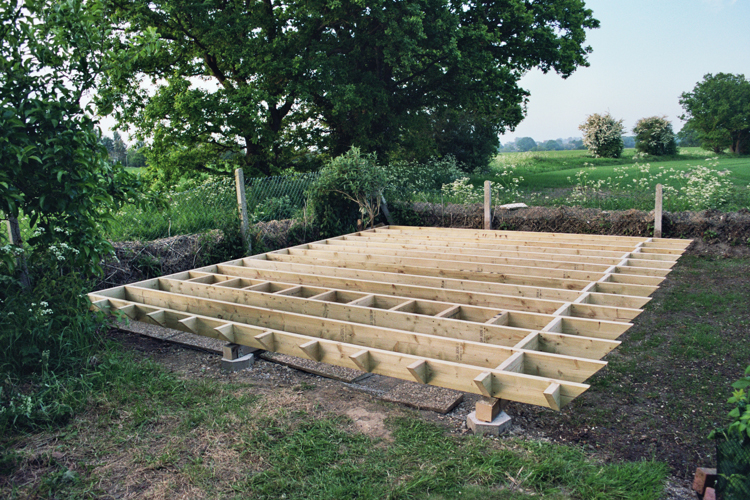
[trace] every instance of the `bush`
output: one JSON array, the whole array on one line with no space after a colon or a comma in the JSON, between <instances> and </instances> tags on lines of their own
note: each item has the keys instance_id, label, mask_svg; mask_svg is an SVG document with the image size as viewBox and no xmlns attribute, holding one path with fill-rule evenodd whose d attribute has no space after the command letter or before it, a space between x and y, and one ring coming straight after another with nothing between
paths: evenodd
<instances>
[{"instance_id":1,"label":"bush","mask_svg":"<svg viewBox=\"0 0 750 500\"><path fill-rule=\"evenodd\" d=\"M444 184L449 184L465 175L452 155L448 155L442 158L431 157L426 163L403 161L393 161L384 167L386 178L386 186L384 194L389 202L397 200L401 201L413 198L415 193L421 193L439 191Z\"/></svg>"},{"instance_id":2,"label":"bush","mask_svg":"<svg viewBox=\"0 0 750 500\"><path fill-rule=\"evenodd\" d=\"M374 154L363 155L358 148L353 148L348 152L334 159L323 168L320 176L310 188L310 205L323 238L354 231L358 220L361 215L364 225L373 224L379 213L382 194L386 186L387 179L384 169L378 165Z\"/></svg>"},{"instance_id":3,"label":"bush","mask_svg":"<svg viewBox=\"0 0 750 500\"><path fill-rule=\"evenodd\" d=\"M641 152L651 155L657 156L664 155L672 155L677 153L676 137L671 124L665 117L660 117L654 116L639 120L633 130L636 135L636 149Z\"/></svg>"},{"instance_id":4,"label":"bush","mask_svg":"<svg viewBox=\"0 0 750 500\"><path fill-rule=\"evenodd\" d=\"M604 115L596 114L589 115L584 123L579 126L579 129L584 132L583 143L594 157L620 158L624 147L622 135L624 129L622 124L624 120L617 120L608 113Z\"/></svg>"}]
</instances>

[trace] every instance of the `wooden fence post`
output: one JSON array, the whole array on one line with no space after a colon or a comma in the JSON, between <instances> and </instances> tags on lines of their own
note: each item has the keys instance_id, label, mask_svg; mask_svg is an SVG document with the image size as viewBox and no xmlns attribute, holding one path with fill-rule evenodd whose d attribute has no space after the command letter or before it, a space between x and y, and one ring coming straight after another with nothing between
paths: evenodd
<instances>
[{"instance_id":1,"label":"wooden fence post","mask_svg":"<svg viewBox=\"0 0 750 500\"><path fill-rule=\"evenodd\" d=\"M491 229L491 182L487 179L484 184L484 229L487 230Z\"/></svg>"},{"instance_id":2,"label":"wooden fence post","mask_svg":"<svg viewBox=\"0 0 750 500\"><path fill-rule=\"evenodd\" d=\"M655 202L654 225L654 238L662 238L662 221L663 191L663 187L660 183L656 185Z\"/></svg>"},{"instance_id":3,"label":"wooden fence post","mask_svg":"<svg viewBox=\"0 0 750 500\"><path fill-rule=\"evenodd\" d=\"M249 236L249 222L247 210L244 176L242 168L235 169L235 176L237 199L241 224L241 232L243 240L247 247L247 254L252 255L252 248Z\"/></svg>"}]
</instances>

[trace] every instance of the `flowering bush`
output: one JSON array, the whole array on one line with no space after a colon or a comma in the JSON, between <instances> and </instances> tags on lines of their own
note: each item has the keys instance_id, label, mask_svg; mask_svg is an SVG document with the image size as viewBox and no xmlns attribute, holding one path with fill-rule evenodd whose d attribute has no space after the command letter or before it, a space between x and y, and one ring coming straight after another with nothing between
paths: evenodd
<instances>
[{"instance_id":1,"label":"flowering bush","mask_svg":"<svg viewBox=\"0 0 750 500\"><path fill-rule=\"evenodd\" d=\"M516 201L521 197L519 186L524 177L514 175L515 166L506 164L500 172L495 180L491 182L491 197L493 204L499 204ZM484 191L483 187L475 187L470 183L470 179L466 177L462 177L451 183L442 185L441 193L445 201L460 204L482 203L484 197Z\"/></svg>"},{"instance_id":2,"label":"flowering bush","mask_svg":"<svg viewBox=\"0 0 750 500\"><path fill-rule=\"evenodd\" d=\"M718 170L719 163L716 158L706 158L706 164L692 167L687 172L675 170L674 168L653 170L649 163L636 163L630 166L614 167L615 176L594 181L589 178L590 172L596 171L594 167L579 171L576 175L575 183L572 193L567 197L567 202L573 204L586 204L596 201L600 205L616 205L623 199L634 200L630 206L637 205L639 199L650 199L649 205L653 204L654 186L658 183L663 185L664 207L671 210L700 210L720 207L728 202L731 194L731 184L726 177L727 172ZM573 178L567 177L572 182Z\"/></svg>"},{"instance_id":3,"label":"flowering bush","mask_svg":"<svg viewBox=\"0 0 750 500\"><path fill-rule=\"evenodd\" d=\"M604 115L596 114L589 115L585 121L578 127L584 134L583 139L583 143L594 157L601 157L618 158L621 156L624 146L622 138L623 128L623 120L617 120L608 113Z\"/></svg>"},{"instance_id":4,"label":"flowering bush","mask_svg":"<svg viewBox=\"0 0 750 500\"><path fill-rule=\"evenodd\" d=\"M664 117L653 116L639 120L633 130L636 135L636 149L641 152L656 156L661 155L672 155L677 153L677 149L676 138L670 122Z\"/></svg>"}]
</instances>

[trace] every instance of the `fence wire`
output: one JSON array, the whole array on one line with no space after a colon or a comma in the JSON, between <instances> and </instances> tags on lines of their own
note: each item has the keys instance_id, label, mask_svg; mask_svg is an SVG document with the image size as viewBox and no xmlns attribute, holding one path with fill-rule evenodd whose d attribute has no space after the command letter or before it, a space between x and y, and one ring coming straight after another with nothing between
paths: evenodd
<instances>
[{"instance_id":1,"label":"fence wire","mask_svg":"<svg viewBox=\"0 0 750 500\"><path fill-rule=\"evenodd\" d=\"M725 500L750 500L750 438L741 442L735 439L717 440L717 469L718 477L716 490L718 498Z\"/></svg>"},{"instance_id":2,"label":"fence wire","mask_svg":"<svg viewBox=\"0 0 750 500\"><path fill-rule=\"evenodd\" d=\"M302 219L306 204L308 188L319 178L319 172L310 173L246 179L245 184L248 216L251 224L276 220L297 219Z\"/></svg>"},{"instance_id":3,"label":"fence wire","mask_svg":"<svg viewBox=\"0 0 750 500\"><path fill-rule=\"evenodd\" d=\"M235 179L228 178L206 183L188 191L164 194L159 201L143 209L132 206L123 207L115 216L115 220L107 232L108 238L113 242L137 240L148 241L180 235L203 233L213 230L220 230L237 223L239 215ZM316 173L246 179L245 183L248 218L251 226L258 224L259 231L263 233L267 225L258 223L288 219L303 219L308 189L320 174Z\"/></svg>"},{"instance_id":4,"label":"fence wire","mask_svg":"<svg viewBox=\"0 0 750 500\"><path fill-rule=\"evenodd\" d=\"M202 233L225 227L229 221L236 221L238 212L234 179L229 178L203 184L188 191L164 194L154 203L143 209L132 206L125 206L115 216L115 220L106 234L111 241L127 241L132 240L149 241L178 235Z\"/></svg>"}]
</instances>

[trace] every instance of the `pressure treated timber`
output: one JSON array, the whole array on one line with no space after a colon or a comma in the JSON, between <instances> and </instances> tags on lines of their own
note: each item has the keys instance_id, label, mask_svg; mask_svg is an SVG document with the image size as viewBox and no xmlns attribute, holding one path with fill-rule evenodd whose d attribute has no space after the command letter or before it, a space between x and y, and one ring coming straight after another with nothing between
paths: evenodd
<instances>
[{"instance_id":1,"label":"pressure treated timber","mask_svg":"<svg viewBox=\"0 0 750 500\"><path fill-rule=\"evenodd\" d=\"M282 353L369 372L559 410L589 387L583 382L607 364L600 359L619 345L618 338L626 331L691 242L678 240L631 237L391 226L361 232L178 273L89 294L93 309L255 348Z\"/></svg>"}]
</instances>

